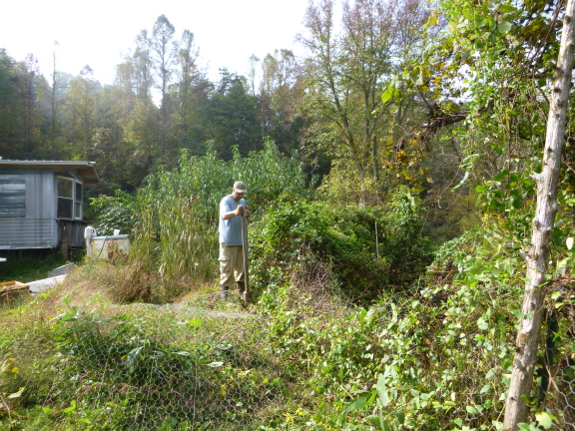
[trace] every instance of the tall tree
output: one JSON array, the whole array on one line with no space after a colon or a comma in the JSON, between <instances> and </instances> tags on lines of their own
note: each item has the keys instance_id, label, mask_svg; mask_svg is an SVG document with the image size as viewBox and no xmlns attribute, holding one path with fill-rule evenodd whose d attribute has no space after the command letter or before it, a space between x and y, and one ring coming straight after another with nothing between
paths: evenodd
<instances>
[{"instance_id":1,"label":"tall tree","mask_svg":"<svg viewBox=\"0 0 575 431\"><path fill-rule=\"evenodd\" d=\"M135 45L132 51L116 69L115 87L117 91L114 99L114 111L117 115L117 122L122 130L121 138L119 142L133 149L132 158L140 168L139 170L143 178L152 165L155 158L159 157L162 151L161 138L158 110L154 103L152 94L155 84L151 42L147 30L142 30L135 39ZM101 141L109 142L109 137L115 134L100 133Z\"/></svg>"},{"instance_id":2,"label":"tall tree","mask_svg":"<svg viewBox=\"0 0 575 431\"><path fill-rule=\"evenodd\" d=\"M197 149L197 131L199 127L199 112L208 99L212 86L198 64L199 50L196 46L194 36L189 30L185 30L182 35L176 60L177 70L176 82L171 89L171 100L174 104L176 121L171 128L171 133L183 148Z\"/></svg>"},{"instance_id":3,"label":"tall tree","mask_svg":"<svg viewBox=\"0 0 575 431\"><path fill-rule=\"evenodd\" d=\"M66 99L66 106L68 109L68 123L69 135L72 141L76 143L74 147L74 153L87 160L92 150L93 134L96 124L96 118L97 114L100 85L94 79L92 70L87 64L82 70L78 76L70 81Z\"/></svg>"},{"instance_id":4,"label":"tall tree","mask_svg":"<svg viewBox=\"0 0 575 431\"><path fill-rule=\"evenodd\" d=\"M133 55L128 60L131 66L132 77L131 82L132 88L141 100L151 100L151 92L154 85L153 68L153 61L150 46L151 42L148 36L147 30L142 30L136 38L135 42L136 44Z\"/></svg>"},{"instance_id":5,"label":"tall tree","mask_svg":"<svg viewBox=\"0 0 575 431\"><path fill-rule=\"evenodd\" d=\"M260 130L258 126L257 103L256 98L248 93L244 78L222 69L220 82L216 85L216 91L212 93L202 109L201 121L204 128L204 141L212 140L215 148L225 160L232 157L231 146L237 146L241 154L245 155L250 151L261 150L262 140Z\"/></svg>"},{"instance_id":6,"label":"tall tree","mask_svg":"<svg viewBox=\"0 0 575 431\"><path fill-rule=\"evenodd\" d=\"M157 86L161 92L160 110L161 112L161 134L162 152L165 154L167 150L167 135L169 111L169 97L168 90L171 78L173 74L173 66L178 53L178 43L174 39L175 29L165 15L161 15L157 19L154 25L150 43L153 62L153 67L159 80Z\"/></svg>"},{"instance_id":7,"label":"tall tree","mask_svg":"<svg viewBox=\"0 0 575 431\"><path fill-rule=\"evenodd\" d=\"M54 48L52 52L52 62L51 85L50 111L51 113L51 124L50 143L51 141L50 152L52 157L56 157L56 143L58 120L58 112L59 102L58 97L61 90L62 78L60 73L57 69L57 55L56 50L59 45L58 41L54 41Z\"/></svg>"},{"instance_id":8,"label":"tall tree","mask_svg":"<svg viewBox=\"0 0 575 431\"><path fill-rule=\"evenodd\" d=\"M557 198L562 152L565 141L565 127L572 80L573 62L575 50L575 0L568 0L565 12L560 49L552 89L541 173L534 174L537 185L537 203L532 226L531 248L527 260L526 286L523 300L522 311L516 342L515 357L513 365L503 427L504 431L515 431L519 429L518 424L527 420L528 407L525 398L530 395L537 358L537 350L544 309L543 307L544 295L542 289L546 282L553 231L558 206Z\"/></svg>"},{"instance_id":9,"label":"tall tree","mask_svg":"<svg viewBox=\"0 0 575 431\"><path fill-rule=\"evenodd\" d=\"M20 80L20 96L22 101L21 139L28 140L39 137L39 128L41 120L41 115L38 109L37 100L36 87L37 76L39 73L38 61L32 54L28 54L23 62L18 63L18 68Z\"/></svg>"},{"instance_id":10,"label":"tall tree","mask_svg":"<svg viewBox=\"0 0 575 431\"><path fill-rule=\"evenodd\" d=\"M334 0L321 0L317 5L311 4L306 12L305 23L307 34L298 38L308 50L307 65L308 108L317 120L316 129L312 130L320 146L342 162L336 166L349 166L348 160L353 164L353 177L346 173L335 182L340 184L346 177L359 184L359 200L366 204L368 200L379 202L384 184L382 177L384 151L394 137L388 132L394 130L393 118L390 108L392 100L383 103L380 96L385 80L389 80L392 72L401 66L401 58L396 57L402 40L397 37L398 29L406 21L396 19L407 13L412 15L410 26L422 27L429 14L420 1L396 4L382 0L357 0L351 4L345 3L343 8L341 33L336 33ZM386 168L392 163L388 160Z\"/></svg>"},{"instance_id":11,"label":"tall tree","mask_svg":"<svg viewBox=\"0 0 575 431\"><path fill-rule=\"evenodd\" d=\"M17 154L17 149L13 146L14 138L18 135L19 121L16 108L18 104L18 93L16 69L14 60L8 55L4 49L0 49L0 142L4 142L5 147L9 149L11 154Z\"/></svg>"},{"instance_id":12,"label":"tall tree","mask_svg":"<svg viewBox=\"0 0 575 431\"><path fill-rule=\"evenodd\" d=\"M304 124L304 119L300 109L304 93L303 80L300 67L293 52L289 50L282 49L266 56L261 63L262 70L258 96L261 121L262 134L271 138L285 154L294 151L298 146L301 131Z\"/></svg>"}]
</instances>

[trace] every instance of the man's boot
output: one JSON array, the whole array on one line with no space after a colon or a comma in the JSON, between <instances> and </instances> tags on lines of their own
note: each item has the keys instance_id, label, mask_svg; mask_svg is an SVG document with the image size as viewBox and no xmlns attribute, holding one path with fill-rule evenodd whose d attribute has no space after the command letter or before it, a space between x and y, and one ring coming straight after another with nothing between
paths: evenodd
<instances>
[{"instance_id":1,"label":"man's boot","mask_svg":"<svg viewBox=\"0 0 575 431\"><path fill-rule=\"evenodd\" d=\"M243 298L243 294L245 290L245 283L242 281L238 281L237 284L238 291L240 298Z\"/></svg>"},{"instance_id":2,"label":"man's boot","mask_svg":"<svg viewBox=\"0 0 575 431\"><path fill-rule=\"evenodd\" d=\"M222 298L225 302L226 301L228 300L229 292L229 286L221 286L221 292Z\"/></svg>"}]
</instances>

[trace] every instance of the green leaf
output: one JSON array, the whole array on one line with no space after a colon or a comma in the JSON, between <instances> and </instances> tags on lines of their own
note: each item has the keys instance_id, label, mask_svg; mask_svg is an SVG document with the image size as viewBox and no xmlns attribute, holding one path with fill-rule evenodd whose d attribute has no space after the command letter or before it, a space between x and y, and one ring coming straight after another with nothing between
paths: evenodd
<instances>
[{"instance_id":1,"label":"green leaf","mask_svg":"<svg viewBox=\"0 0 575 431\"><path fill-rule=\"evenodd\" d=\"M397 419L399 422L399 423L403 425L405 421L405 412L396 412L392 413Z\"/></svg>"},{"instance_id":2,"label":"green leaf","mask_svg":"<svg viewBox=\"0 0 575 431\"><path fill-rule=\"evenodd\" d=\"M509 171L508 169L504 169L503 171L498 174L497 174L492 178L496 181L501 181L505 179L509 173Z\"/></svg>"},{"instance_id":3,"label":"green leaf","mask_svg":"<svg viewBox=\"0 0 575 431\"><path fill-rule=\"evenodd\" d=\"M511 23L507 21L506 21L498 24L497 28L498 28L499 33L503 34L503 35L508 33L511 29Z\"/></svg>"},{"instance_id":4,"label":"green leaf","mask_svg":"<svg viewBox=\"0 0 575 431\"><path fill-rule=\"evenodd\" d=\"M48 415L52 415L53 411L52 409L47 407L43 407L42 409L44 413L44 414Z\"/></svg>"},{"instance_id":5,"label":"green leaf","mask_svg":"<svg viewBox=\"0 0 575 431\"><path fill-rule=\"evenodd\" d=\"M478 411L475 407L471 406L467 405L469 406L466 406L466 411L471 414L475 414L479 412Z\"/></svg>"},{"instance_id":6,"label":"green leaf","mask_svg":"<svg viewBox=\"0 0 575 431\"><path fill-rule=\"evenodd\" d=\"M144 347L140 345L140 347L135 348L129 352L128 357L126 364L128 366L130 374L132 372L133 372L135 366L138 360L138 357Z\"/></svg>"},{"instance_id":7,"label":"green leaf","mask_svg":"<svg viewBox=\"0 0 575 431\"><path fill-rule=\"evenodd\" d=\"M388 85L386 89L383 93L381 97L382 103L385 103L384 104L393 99L394 100L398 98L401 94L401 93L395 86L393 82Z\"/></svg>"},{"instance_id":8,"label":"green leaf","mask_svg":"<svg viewBox=\"0 0 575 431\"><path fill-rule=\"evenodd\" d=\"M546 429L549 429L552 425L552 418L547 412L543 412L535 415L537 421L539 425L540 426Z\"/></svg>"},{"instance_id":9,"label":"green leaf","mask_svg":"<svg viewBox=\"0 0 575 431\"><path fill-rule=\"evenodd\" d=\"M508 4L504 4L500 6L500 10L502 14L503 12L504 14L514 12L517 10L516 8Z\"/></svg>"},{"instance_id":10,"label":"green leaf","mask_svg":"<svg viewBox=\"0 0 575 431\"><path fill-rule=\"evenodd\" d=\"M76 321L78 320L77 312L75 311L69 311L64 314L64 315L60 317L59 321L61 322L65 322Z\"/></svg>"},{"instance_id":11,"label":"green leaf","mask_svg":"<svg viewBox=\"0 0 575 431\"><path fill-rule=\"evenodd\" d=\"M435 26L439 24L439 20L437 15L433 13L429 16L428 20L424 26L425 29L428 26Z\"/></svg>"},{"instance_id":12,"label":"green leaf","mask_svg":"<svg viewBox=\"0 0 575 431\"><path fill-rule=\"evenodd\" d=\"M363 409L366 405L366 404L368 397L364 396L350 402L346 404L346 405L343 410L343 413L347 413L352 411L359 410Z\"/></svg>"},{"instance_id":13,"label":"green leaf","mask_svg":"<svg viewBox=\"0 0 575 431\"><path fill-rule=\"evenodd\" d=\"M194 328L199 328L202 324L202 319L198 318L193 318L189 320L188 325Z\"/></svg>"},{"instance_id":14,"label":"green leaf","mask_svg":"<svg viewBox=\"0 0 575 431\"><path fill-rule=\"evenodd\" d=\"M387 407L389 400L386 387L385 380L386 380L384 376L380 375L377 382L376 388L378 392L380 402L383 407Z\"/></svg>"}]
</instances>

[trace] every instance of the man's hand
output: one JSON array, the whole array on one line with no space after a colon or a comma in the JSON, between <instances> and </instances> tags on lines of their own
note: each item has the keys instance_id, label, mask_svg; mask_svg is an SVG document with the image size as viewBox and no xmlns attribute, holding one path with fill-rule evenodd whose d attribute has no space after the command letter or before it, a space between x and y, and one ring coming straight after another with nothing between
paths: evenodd
<instances>
[{"instance_id":1,"label":"man's hand","mask_svg":"<svg viewBox=\"0 0 575 431\"><path fill-rule=\"evenodd\" d=\"M244 214L245 210L246 209L242 206L244 205L238 205L234 212L236 216L239 215Z\"/></svg>"}]
</instances>

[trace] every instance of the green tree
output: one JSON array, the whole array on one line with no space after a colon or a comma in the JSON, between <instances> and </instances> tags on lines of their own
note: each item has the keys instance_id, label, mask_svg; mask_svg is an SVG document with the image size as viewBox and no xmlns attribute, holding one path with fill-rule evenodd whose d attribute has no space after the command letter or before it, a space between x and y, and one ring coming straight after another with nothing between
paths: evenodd
<instances>
[{"instance_id":1,"label":"green tree","mask_svg":"<svg viewBox=\"0 0 575 431\"><path fill-rule=\"evenodd\" d=\"M14 109L18 103L18 92L16 68L16 63L7 53L4 49L0 49L0 139L4 147L9 150L13 154L17 154L17 150L14 146L14 138L18 135L19 121L16 109Z\"/></svg>"},{"instance_id":2,"label":"green tree","mask_svg":"<svg viewBox=\"0 0 575 431\"><path fill-rule=\"evenodd\" d=\"M237 146L242 155L247 155L249 151L255 151L261 148L262 139L258 122L257 107L257 100L246 91L244 78L223 70L221 79L216 87L216 92L212 93L202 109L202 121L205 139L213 142L214 147L225 160L230 159L232 154L232 147Z\"/></svg>"},{"instance_id":3,"label":"green tree","mask_svg":"<svg viewBox=\"0 0 575 431\"><path fill-rule=\"evenodd\" d=\"M152 91L155 85L151 41L146 30L142 30L135 39L135 46L131 55L127 55L124 62L117 66L114 97L110 100L114 106L112 110L122 131L120 142L129 147L134 169L129 175L129 183L133 186L137 186L161 158L162 151L161 130L161 120L158 109L153 102Z\"/></svg>"},{"instance_id":4,"label":"green tree","mask_svg":"<svg viewBox=\"0 0 575 431\"><path fill-rule=\"evenodd\" d=\"M32 54L28 54L23 62L18 63L19 89L22 109L21 114L21 131L20 133L21 139L26 141L37 140L40 138L40 128L42 121L42 115L39 110L37 89L39 72L38 61Z\"/></svg>"},{"instance_id":5,"label":"green tree","mask_svg":"<svg viewBox=\"0 0 575 431\"><path fill-rule=\"evenodd\" d=\"M168 91L172 76L174 72L173 68L178 52L178 43L174 39L175 29L165 15L161 15L157 19L154 25L152 35L150 42L152 65L158 79L157 86L161 93L160 107L161 123L161 139L162 153L165 155L167 151L167 134L169 125L168 121L170 113L170 100Z\"/></svg>"},{"instance_id":6,"label":"green tree","mask_svg":"<svg viewBox=\"0 0 575 431\"><path fill-rule=\"evenodd\" d=\"M171 88L171 99L175 106L175 120L171 132L181 147L191 149L195 154L199 154L199 145L202 141L198 137L198 133L201 129L200 116L201 109L208 99L212 86L205 74L198 66L198 49L195 44L194 35L189 30L185 30L182 35L176 60L176 81Z\"/></svg>"},{"instance_id":7,"label":"green tree","mask_svg":"<svg viewBox=\"0 0 575 431\"><path fill-rule=\"evenodd\" d=\"M310 130L314 139L335 161L332 167L334 180L326 186L328 190L338 190L337 184L355 192L346 196L356 196L362 203L381 202L382 191L387 185L383 173L395 165L407 165L407 155L403 148L405 141L397 138L397 121L406 121L400 110L411 109L411 117L415 111L407 106L411 100L404 101L399 109L392 110L395 100L382 101L381 92L386 80L402 65L404 52L409 47L401 45L409 41L415 42L415 36L401 37L402 25L420 29L430 15L421 2L413 2L396 4L379 0L358 0L351 4L344 4L341 33L337 33L334 20L336 3L332 0L321 0L318 5L310 4L304 21L308 33L299 38L310 54L306 59L306 80L307 108L315 120ZM424 35L421 31L418 39L423 39Z\"/></svg>"},{"instance_id":8,"label":"green tree","mask_svg":"<svg viewBox=\"0 0 575 431\"><path fill-rule=\"evenodd\" d=\"M261 63L262 71L258 97L262 134L271 138L286 155L298 148L299 140L305 121L305 117L300 109L304 92L303 81L299 65L292 51L282 49L266 56Z\"/></svg>"},{"instance_id":9,"label":"green tree","mask_svg":"<svg viewBox=\"0 0 575 431\"><path fill-rule=\"evenodd\" d=\"M67 114L67 121L66 128L70 141L74 144L72 152L83 159L88 159L92 150L93 138L93 133L98 121L98 114L100 91L100 85L93 78L93 71L87 64L82 70L78 76L70 81L65 102Z\"/></svg>"}]
</instances>

